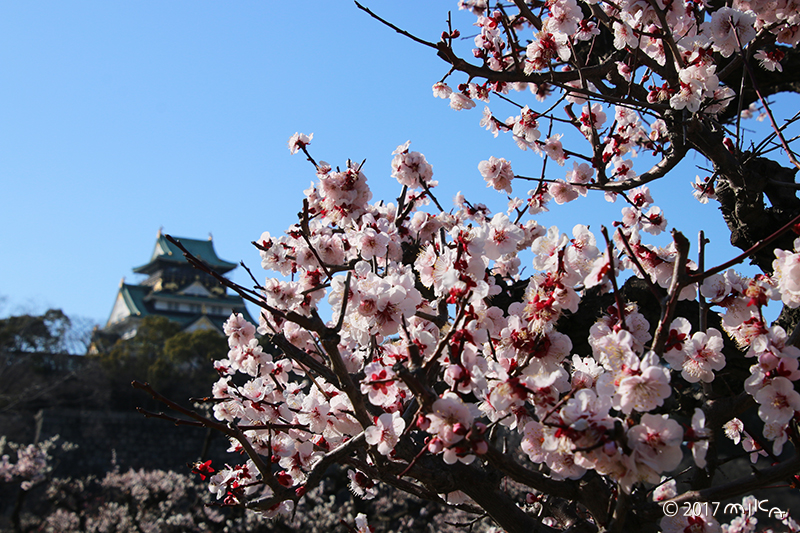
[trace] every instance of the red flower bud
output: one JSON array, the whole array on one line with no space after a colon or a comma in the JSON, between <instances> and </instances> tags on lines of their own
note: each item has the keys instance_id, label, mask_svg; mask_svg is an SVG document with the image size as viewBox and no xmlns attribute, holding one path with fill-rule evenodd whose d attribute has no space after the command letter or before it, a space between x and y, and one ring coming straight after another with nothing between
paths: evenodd
<instances>
[{"instance_id":1,"label":"red flower bud","mask_svg":"<svg viewBox=\"0 0 800 533\"><path fill-rule=\"evenodd\" d=\"M280 484L286 487L290 487L293 483L292 476L284 470L276 474L277 479Z\"/></svg>"}]
</instances>

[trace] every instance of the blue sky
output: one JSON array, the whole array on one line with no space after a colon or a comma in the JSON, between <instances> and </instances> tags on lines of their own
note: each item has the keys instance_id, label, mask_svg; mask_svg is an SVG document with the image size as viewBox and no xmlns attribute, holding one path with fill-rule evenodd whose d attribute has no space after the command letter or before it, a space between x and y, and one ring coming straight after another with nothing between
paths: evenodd
<instances>
[{"instance_id":1,"label":"blue sky","mask_svg":"<svg viewBox=\"0 0 800 533\"><path fill-rule=\"evenodd\" d=\"M343 166L346 159L367 160L364 169L376 199L394 200L400 189L390 175L391 151L410 138L411 148L425 154L441 184L438 197L447 208L455 192L463 190L469 199L503 210L506 199L486 188L476 166L491 155L508 158L518 174L539 175L540 156L518 150L508 135L494 138L478 126L483 106L457 113L431 94L431 87L448 69L433 51L393 32L345 1L240 2L164 1L5 2L0 9L0 258L0 313L41 312L51 306L104 323L110 312L120 279L139 280L130 270L148 261L159 228L178 237L206 238L212 232L219 256L230 261L244 260L260 277L259 256L249 243L266 230L277 235L296 220L304 189L314 180L313 168L300 156L290 156L285 143L295 131L315 134L311 149L316 159ZM699 157L668 182L653 187L656 203L663 207L670 222L695 242L697 229L704 227L714 240L710 256L721 260L732 255L717 208L698 204L689 194ZM457 9L455 0L405 1L367 0L367 6L404 29L430 41L438 41L450 9L455 26L469 36L474 17ZM610 224L623 205L610 205L599 196L554 209L539 221L569 231L575 223ZM491 106L501 117L515 113L495 102ZM563 177L564 169L550 165L551 177ZM244 283L247 275L239 268L233 279ZM534 106L537 102L527 93L520 101ZM522 184L515 192L523 196L528 187ZM467 56L472 40L462 42Z\"/></svg>"}]
</instances>

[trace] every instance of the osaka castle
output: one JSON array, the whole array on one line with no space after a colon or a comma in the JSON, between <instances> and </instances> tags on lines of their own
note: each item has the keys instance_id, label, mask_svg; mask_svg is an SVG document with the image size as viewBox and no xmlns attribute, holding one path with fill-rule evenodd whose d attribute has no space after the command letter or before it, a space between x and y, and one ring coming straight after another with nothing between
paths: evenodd
<instances>
[{"instance_id":1,"label":"osaka castle","mask_svg":"<svg viewBox=\"0 0 800 533\"><path fill-rule=\"evenodd\" d=\"M109 319L102 332L106 336L111 336L124 339L134 337L141 320L150 315L160 315L180 324L183 331L190 332L200 329L215 329L222 334L224 322L234 313L242 313L249 321L253 322L241 297L227 292L226 288L210 275L195 269L184 256L182 250L167 240L159 229L154 249L148 262L133 269L134 273L147 276L140 284L128 284L123 278ZM220 259L215 251L212 239L202 240L175 237L193 255L222 276L236 268L236 264Z\"/></svg>"}]
</instances>

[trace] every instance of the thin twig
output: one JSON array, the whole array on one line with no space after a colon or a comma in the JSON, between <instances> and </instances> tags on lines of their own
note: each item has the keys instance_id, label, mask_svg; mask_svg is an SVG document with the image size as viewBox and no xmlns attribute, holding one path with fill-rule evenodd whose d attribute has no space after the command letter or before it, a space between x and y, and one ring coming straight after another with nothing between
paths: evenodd
<instances>
[{"instance_id":1,"label":"thin twig","mask_svg":"<svg viewBox=\"0 0 800 533\"><path fill-rule=\"evenodd\" d=\"M619 324L622 329L627 329L625 322L625 313L624 304L616 280L616 270L614 267L614 248L605 226L601 226L601 232L605 238L609 265L608 277L612 285L618 313Z\"/></svg>"},{"instance_id":2,"label":"thin twig","mask_svg":"<svg viewBox=\"0 0 800 533\"><path fill-rule=\"evenodd\" d=\"M758 252L770 244L778 238L784 233L800 222L800 215L797 215L787 223L769 236L757 242L751 247L742 253L730 260L707 271L694 273L689 275L689 282L694 283L700 283L705 279L743 261L748 257Z\"/></svg>"},{"instance_id":3,"label":"thin twig","mask_svg":"<svg viewBox=\"0 0 800 533\"><path fill-rule=\"evenodd\" d=\"M369 9L360 4L358 1L354 1L357 7L375 19L399 33L411 39L416 42L434 49L437 49L437 45L435 44L417 37L387 21L374 13Z\"/></svg>"},{"instance_id":4,"label":"thin twig","mask_svg":"<svg viewBox=\"0 0 800 533\"><path fill-rule=\"evenodd\" d=\"M190 409L184 407L165 397L156 391L147 383L142 383L134 380L131 384L134 388L145 391L156 400L166 405L171 409L200 423L204 426L222 433L237 440L240 444L261 475L262 479L274 490L280 490L281 487L275 479L271 469L263 461L261 457L253 448L251 444L239 427L232 423L227 425L208 418Z\"/></svg>"},{"instance_id":5,"label":"thin twig","mask_svg":"<svg viewBox=\"0 0 800 533\"><path fill-rule=\"evenodd\" d=\"M744 57L744 53L742 45L737 29L733 27L734 33L739 51L744 60L744 65L756 93L767 114L774 131L776 133L787 156L795 167L800 168L800 162L798 162L793 152L789 147L783 135L782 131L778 126L767 102L761 93L752 66L748 60Z\"/></svg>"},{"instance_id":6,"label":"thin twig","mask_svg":"<svg viewBox=\"0 0 800 533\"><path fill-rule=\"evenodd\" d=\"M655 297L659 299L663 296L659 287L654 284L651 278L642 265L629 242L628 236L619 227L616 232L619 234L628 255L631 260L637 268L648 287Z\"/></svg>"}]
</instances>

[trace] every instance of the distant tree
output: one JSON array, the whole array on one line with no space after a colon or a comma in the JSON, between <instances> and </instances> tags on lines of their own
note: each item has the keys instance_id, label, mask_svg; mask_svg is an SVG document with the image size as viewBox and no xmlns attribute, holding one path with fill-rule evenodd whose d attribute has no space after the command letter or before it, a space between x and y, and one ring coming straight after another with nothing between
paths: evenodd
<instances>
[{"instance_id":1,"label":"distant tree","mask_svg":"<svg viewBox=\"0 0 800 533\"><path fill-rule=\"evenodd\" d=\"M164 360L175 370L185 374L210 373L216 375L211 364L215 359L226 356L228 349L227 341L215 330L199 330L194 332L181 332L167 339L164 346Z\"/></svg>"},{"instance_id":2,"label":"distant tree","mask_svg":"<svg viewBox=\"0 0 800 533\"><path fill-rule=\"evenodd\" d=\"M128 339L119 339L108 350L97 355L112 384L112 403L119 408L131 408L140 403L140 396L129 387L131 380L144 380L179 397L207 395L207 391L217 376L212 364L215 359L226 358L228 347L226 339L215 330L199 330L192 332L182 332L179 324L162 316L148 316L143 319L135 336Z\"/></svg>"},{"instance_id":3,"label":"distant tree","mask_svg":"<svg viewBox=\"0 0 800 533\"><path fill-rule=\"evenodd\" d=\"M67 353L81 355L85 353L90 341L91 332L96 323L92 320L82 317L69 317L59 309L49 309L42 315L23 314L0 319L0 350L8 352Z\"/></svg>"},{"instance_id":4,"label":"distant tree","mask_svg":"<svg viewBox=\"0 0 800 533\"><path fill-rule=\"evenodd\" d=\"M40 352L54 352L61 351L63 344L63 339L71 326L71 320L59 309L48 309L44 314L36 316L28 314L8 317L0 320L0 349L7 351Z\"/></svg>"}]
</instances>

